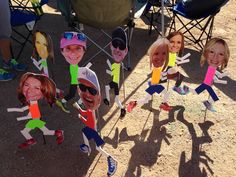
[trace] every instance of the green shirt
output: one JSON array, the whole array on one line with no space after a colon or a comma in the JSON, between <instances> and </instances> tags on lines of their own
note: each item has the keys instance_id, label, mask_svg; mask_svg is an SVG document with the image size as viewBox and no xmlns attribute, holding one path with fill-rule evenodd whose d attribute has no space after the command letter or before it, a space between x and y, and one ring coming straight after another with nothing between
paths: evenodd
<instances>
[{"instance_id":1,"label":"green shirt","mask_svg":"<svg viewBox=\"0 0 236 177\"><path fill-rule=\"evenodd\" d=\"M47 67L48 67L47 62L47 60L46 59L42 59L41 64L44 68Z\"/></svg>"},{"instance_id":2,"label":"green shirt","mask_svg":"<svg viewBox=\"0 0 236 177\"><path fill-rule=\"evenodd\" d=\"M118 63L113 63L112 66L112 70L113 82L117 83L119 86L120 76L120 65L122 64Z\"/></svg>"},{"instance_id":3,"label":"green shirt","mask_svg":"<svg viewBox=\"0 0 236 177\"><path fill-rule=\"evenodd\" d=\"M77 64L75 65L70 65L70 69L71 83L71 84L75 85L73 84L78 84L78 79L77 81L78 76L78 72L79 68Z\"/></svg>"}]
</instances>

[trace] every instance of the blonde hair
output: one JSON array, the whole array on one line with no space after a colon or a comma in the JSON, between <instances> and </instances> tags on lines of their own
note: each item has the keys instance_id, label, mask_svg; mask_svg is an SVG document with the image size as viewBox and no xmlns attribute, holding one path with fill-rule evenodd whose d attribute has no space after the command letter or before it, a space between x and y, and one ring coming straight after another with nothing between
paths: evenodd
<instances>
[{"instance_id":1,"label":"blonde hair","mask_svg":"<svg viewBox=\"0 0 236 177\"><path fill-rule=\"evenodd\" d=\"M25 97L23 93L23 87L26 80L31 77L36 79L40 81L41 85L41 91L43 95L43 96L50 105L53 105L51 104L55 103L56 89L55 83L49 78L46 76L41 74L37 74L28 72L21 77L20 82L18 89L18 98L22 104L27 104L26 98Z\"/></svg>"},{"instance_id":2,"label":"blonde hair","mask_svg":"<svg viewBox=\"0 0 236 177\"><path fill-rule=\"evenodd\" d=\"M150 69L152 66L152 58L159 46L160 47L161 45L165 45L166 47L167 52L166 55L166 59L164 64L164 68L163 66L162 70L166 70L165 69L167 66L169 59L169 41L165 38L160 38L158 39L150 46L148 50L148 54L150 59Z\"/></svg>"},{"instance_id":3,"label":"blonde hair","mask_svg":"<svg viewBox=\"0 0 236 177\"><path fill-rule=\"evenodd\" d=\"M220 67L221 71L222 70L227 66L229 60L230 54L229 48L225 40L215 37L217 38L213 38L208 41L203 50L203 52L201 56L200 62L201 68L204 65L207 59L206 57L207 53L216 43L219 43L223 45L225 49L224 56L225 58L223 62Z\"/></svg>"},{"instance_id":4,"label":"blonde hair","mask_svg":"<svg viewBox=\"0 0 236 177\"><path fill-rule=\"evenodd\" d=\"M35 44L36 42L36 34L39 33L43 36L44 36L47 42L47 46L48 56L49 54L48 58L52 60L54 64L55 57L54 56L54 52L53 43L51 37L51 36L46 33L42 31L36 30L33 34L33 38L32 43L33 41L33 47L34 47L32 56L33 58L37 58L39 56L37 52Z\"/></svg>"}]
</instances>

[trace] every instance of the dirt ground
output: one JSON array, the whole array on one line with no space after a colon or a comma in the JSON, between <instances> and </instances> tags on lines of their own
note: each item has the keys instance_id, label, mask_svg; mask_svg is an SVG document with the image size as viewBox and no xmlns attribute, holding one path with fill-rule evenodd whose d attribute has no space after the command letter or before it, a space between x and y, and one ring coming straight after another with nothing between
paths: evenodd
<instances>
[{"instance_id":1,"label":"dirt ground","mask_svg":"<svg viewBox=\"0 0 236 177\"><path fill-rule=\"evenodd\" d=\"M115 177L132 177L136 176L153 177L232 177L236 176L236 118L236 93L236 65L235 58L236 42L234 38L236 34L236 0L230 0L216 16L213 32L213 36L219 36L225 39L230 47L231 55L227 69L230 74L227 78L228 85L215 84L213 87L220 99L215 105L216 113L205 111L202 101L208 98L208 94L205 92L199 95L191 95L181 96L173 92L168 102L175 107L171 112L160 111L159 106L162 100L159 95L153 95L153 101L141 107L137 106L132 113L127 113L124 119L119 118L120 112L112 97L112 102L110 108L102 103L99 110L98 128L106 143L103 148L118 160L118 168ZM2 95L0 99L1 110L0 115L0 129L1 135L0 140L0 177L105 177L107 172L107 160L97 152L92 142L93 152L89 157L79 151L79 146L83 141L81 133L82 123L77 117L76 111L70 105L71 114L64 113L55 106L51 109L44 101L41 105L43 117L49 129L63 129L65 133L65 140L62 145L58 146L54 137L46 137L46 144L43 143L43 138L40 131L31 131L38 143L28 150L21 150L16 147L25 140L20 132L26 123L25 121L17 122L16 117L22 115L15 113L6 113L7 108L20 106L16 96L16 90L21 72L14 81L1 83L0 88ZM144 97L149 73L149 59L146 53L148 48L158 35L155 30L148 36L148 26L144 17L135 21L136 25L134 30L131 47L131 71L125 71L121 84L120 97L126 105L129 101L140 99ZM55 2L50 2L48 6L44 9L46 13L38 23L37 28L45 31L51 35L54 42L56 61L51 69L57 86L67 92L69 80L68 65L60 53L59 46L60 34L69 29L64 19L56 9ZM200 52L191 45L187 45L184 52L191 52L191 62L182 66L187 76L183 83L195 89L202 82L206 69L199 66ZM103 87L109 82L109 77L105 72L107 55L99 54L92 62L92 68L97 74L101 85L103 98L105 94ZM37 72L30 60L32 46L28 43L19 61L26 63L29 67L29 71ZM85 64L96 48L90 46L80 66ZM85 25L85 32L95 37L98 31ZM174 85L172 80L169 84L169 90ZM15 43L13 50L17 50Z\"/></svg>"}]
</instances>

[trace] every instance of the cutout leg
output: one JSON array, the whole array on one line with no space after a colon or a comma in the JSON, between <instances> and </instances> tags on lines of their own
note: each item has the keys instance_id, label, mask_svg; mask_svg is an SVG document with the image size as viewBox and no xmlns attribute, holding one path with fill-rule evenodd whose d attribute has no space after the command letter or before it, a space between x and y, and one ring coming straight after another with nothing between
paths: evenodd
<instances>
[{"instance_id":1,"label":"cutout leg","mask_svg":"<svg viewBox=\"0 0 236 177\"><path fill-rule=\"evenodd\" d=\"M33 137L28 133L33 129L25 128L22 130L21 131L22 135L28 140L28 139L32 139Z\"/></svg>"},{"instance_id":2,"label":"cutout leg","mask_svg":"<svg viewBox=\"0 0 236 177\"><path fill-rule=\"evenodd\" d=\"M108 85L106 85L105 88L106 99L110 102L110 92L109 94L110 90L110 86Z\"/></svg>"},{"instance_id":3,"label":"cutout leg","mask_svg":"<svg viewBox=\"0 0 236 177\"><path fill-rule=\"evenodd\" d=\"M50 130L46 127L45 126L39 129L43 132L44 135L55 135L55 130Z\"/></svg>"}]
</instances>

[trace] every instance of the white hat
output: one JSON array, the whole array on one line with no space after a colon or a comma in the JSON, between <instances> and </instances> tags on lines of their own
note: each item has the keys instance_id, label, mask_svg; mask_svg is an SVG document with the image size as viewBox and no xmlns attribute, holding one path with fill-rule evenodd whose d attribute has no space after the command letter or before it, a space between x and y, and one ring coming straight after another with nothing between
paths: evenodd
<instances>
[{"instance_id":1,"label":"white hat","mask_svg":"<svg viewBox=\"0 0 236 177\"><path fill-rule=\"evenodd\" d=\"M98 91L100 94L100 87L98 79L95 72L90 69L87 67L79 67L78 77L78 81L80 79L84 79L90 82Z\"/></svg>"}]
</instances>

